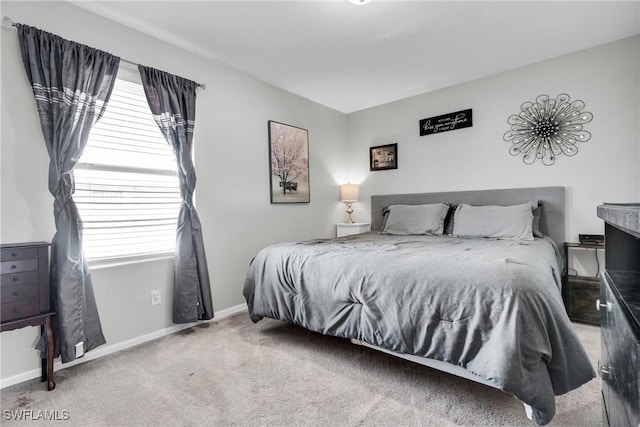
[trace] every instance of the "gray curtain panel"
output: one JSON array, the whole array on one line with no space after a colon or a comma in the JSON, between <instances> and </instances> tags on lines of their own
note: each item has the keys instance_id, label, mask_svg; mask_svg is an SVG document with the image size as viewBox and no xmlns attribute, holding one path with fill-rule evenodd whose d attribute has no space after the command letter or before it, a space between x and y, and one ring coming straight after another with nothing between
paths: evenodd
<instances>
[{"instance_id":1,"label":"gray curtain panel","mask_svg":"<svg viewBox=\"0 0 640 427\"><path fill-rule=\"evenodd\" d=\"M72 196L74 189L73 169L80 157L86 144L91 128L103 113L112 91L120 59L112 55L26 25L17 24L18 36L24 67L34 94L44 140L50 157L49 172L49 189L54 198L54 213L56 232L52 242L51 257L51 302L56 314L54 318L56 355L60 354L63 363L76 359L76 345L82 342L85 353L105 343L94 296L92 282L82 250L82 222Z\"/></svg>"},{"instance_id":2,"label":"gray curtain panel","mask_svg":"<svg viewBox=\"0 0 640 427\"><path fill-rule=\"evenodd\" d=\"M175 262L173 317L174 323L185 323L201 320L208 320L214 318L209 277L200 221L193 203L193 198L196 182L196 174L191 155L195 120L195 104L197 83L153 68L138 66L145 93L153 116L165 138L173 149L177 160L182 200L178 219Z\"/></svg>"}]
</instances>

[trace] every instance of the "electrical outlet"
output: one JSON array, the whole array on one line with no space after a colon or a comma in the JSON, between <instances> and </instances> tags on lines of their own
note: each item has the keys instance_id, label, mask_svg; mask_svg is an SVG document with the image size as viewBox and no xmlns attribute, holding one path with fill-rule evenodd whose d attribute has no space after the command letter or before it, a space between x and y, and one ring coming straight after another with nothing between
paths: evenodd
<instances>
[{"instance_id":1,"label":"electrical outlet","mask_svg":"<svg viewBox=\"0 0 640 427\"><path fill-rule=\"evenodd\" d=\"M159 290L152 290L151 293L151 304L154 305L160 304L162 302L161 295L161 291Z\"/></svg>"},{"instance_id":2,"label":"electrical outlet","mask_svg":"<svg viewBox=\"0 0 640 427\"><path fill-rule=\"evenodd\" d=\"M84 342L81 341L75 345L75 348L76 358L82 357L84 354Z\"/></svg>"}]
</instances>

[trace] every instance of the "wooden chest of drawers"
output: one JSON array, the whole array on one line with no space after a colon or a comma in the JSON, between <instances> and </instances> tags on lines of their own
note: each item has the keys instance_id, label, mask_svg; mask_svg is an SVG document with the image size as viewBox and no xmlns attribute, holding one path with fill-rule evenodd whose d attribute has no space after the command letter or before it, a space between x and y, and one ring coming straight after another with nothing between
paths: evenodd
<instances>
[{"instance_id":1,"label":"wooden chest of drawers","mask_svg":"<svg viewBox=\"0 0 640 427\"><path fill-rule=\"evenodd\" d=\"M50 311L49 282L48 243L33 243L9 246L2 245L0 251L0 276L1 306L1 322L12 321Z\"/></svg>"},{"instance_id":2,"label":"wooden chest of drawers","mask_svg":"<svg viewBox=\"0 0 640 427\"><path fill-rule=\"evenodd\" d=\"M640 376L638 371L640 360L640 337L638 333L638 324L629 308L640 301L640 293L636 290L640 285L640 273L614 270L609 270L601 275L602 284L600 304L602 316L602 358L600 372L602 379L602 390L604 405L603 424L613 426L628 426L635 427L640 425Z\"/></svg>"},{"instance_id":3,"label":"wooden chest of drawers","mask_svg":"<svg viewBox=\"0 0 640 427\"><path fill-rule=\"evenodd\" d=\"M0 312L0 332L13 330L27 326L42 326L46 329L47 345L47 357L42 364L42 381L48 380L48 389L52 390L55 386L53 379L53 333L51 325L51 318L54 313L51 309L50 300L49 263L48 259L49 243L43 242L34 242L8 245L0 245L0 299L1 303Z\"/></svg>"},{"instance_id":4,"label":"wooden chest of drawers","mask_svg":"<svg viewBox=\"0 0 640 427\"><path fill-rule=\"evenodd\" d=\"M605 221L606 257L606 270L601 276L601 297L597 304L601 312L602 354L599 370L602 377L603 417L603 426L640 427L640 204L630 204L605 204L598 207L598 216Z\"/></svg>"}]
</instances>

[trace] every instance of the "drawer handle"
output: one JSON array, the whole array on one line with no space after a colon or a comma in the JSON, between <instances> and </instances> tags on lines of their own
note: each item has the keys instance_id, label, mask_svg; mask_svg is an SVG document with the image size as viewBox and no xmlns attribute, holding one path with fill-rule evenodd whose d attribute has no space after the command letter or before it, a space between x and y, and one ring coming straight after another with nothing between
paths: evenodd
<instances>
[{"instance_id":1,"label":"drawer handle","mask_svg":"<svg viewBox=\"0 0 640 427\"><path fill-rule=\"evenodd\" d=\"M11 269L16 269L17 267L17 265L11 265Z\"/></svg>"},{"instance_id":2,"label":"drawer handle","mask_svg":"<svg viewBox=\"0 0 640 427\"><path fill-rule=\"evenodd\" d=\"M15 307L13 310L14 313L18 313L20 310L20 308L19 307Z\"/></svg>"},{"instance_id":3,"label":"drawer handle","mask_svg":"<svg viewBox=\"0 0 640 427\"><path fill-rule=\"evenodd\" d=\"M11 254L12 257L16 257L17 256L17 252L16 254L15 252Z\"/></svg>"},{"instance_id":4,"label":"drawer handle","mask_svg":"<svg viewBox=\"0 0 640 427\"><path fill-rule=\"evenodd\" d=\"M17 282L19 280L18 277L14 277L11 279L15 282Z\"/></svg>"},{"instance_id":5,"label":"drawer handle","mask_svg":"<svg viewBox=\"0 0 640 427\"><path fill-rule=\"evenodd\" d=\"M596 310L599 311L603 308L607 309L609 304L605 303L604 304L600 302L600 299L596 299Z\"/></svg>"},{"instance_id":6,"label":"drawer handle","mask_svg":"<svg viewBox=\"0 0 640 427\"><path fill-rule=\"evenodd\" d=\"M598 362L598 375L604 379L610 374L610 369L609 367L605 367L602 365L600 359Z\"/></svg>"},{"instance_id":7,"label":"drawer handle","mask_svg":"<svg viewBox=\"0 0 640 427\"><path fill-rule=\"evenodd\" d=\"M12 295L17 297L19 294L19 292L18 291L14 291L13 293L14 294Z\"/></svg>"}]
</instances>

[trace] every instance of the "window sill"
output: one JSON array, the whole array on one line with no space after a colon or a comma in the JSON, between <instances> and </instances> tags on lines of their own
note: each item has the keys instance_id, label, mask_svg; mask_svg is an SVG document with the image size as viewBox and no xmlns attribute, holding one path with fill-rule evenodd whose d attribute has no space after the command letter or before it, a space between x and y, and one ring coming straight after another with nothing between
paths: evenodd
<instances>
[{"instance_id":1,"label":"window sill","mask_svg":"<svg viewBox=\"0 0 640 427\"><path fill-rule=\"evenodd\" d=\"M166 253L161 253L117 258L109 258L97 259L88 261L89 270L94 270L107 268L118 267L127 265L136 264L166 259L173 259L175 254L171 251Z\"/></svg>"}]
</instances>

